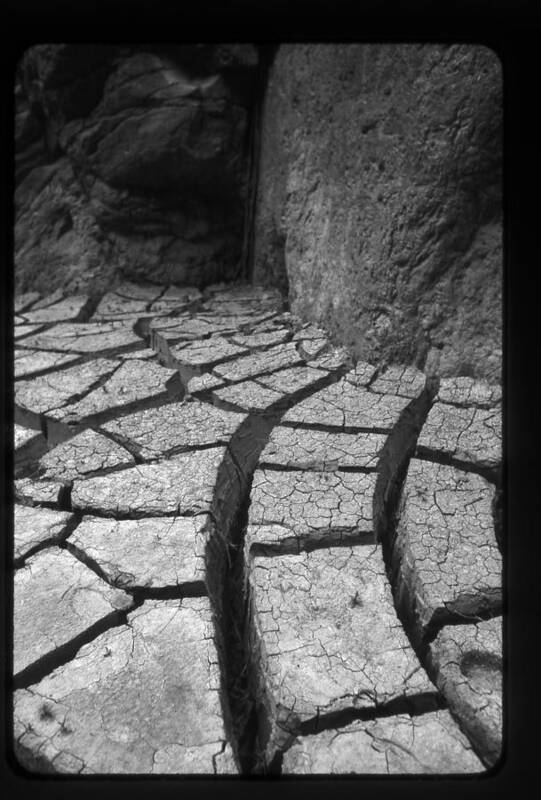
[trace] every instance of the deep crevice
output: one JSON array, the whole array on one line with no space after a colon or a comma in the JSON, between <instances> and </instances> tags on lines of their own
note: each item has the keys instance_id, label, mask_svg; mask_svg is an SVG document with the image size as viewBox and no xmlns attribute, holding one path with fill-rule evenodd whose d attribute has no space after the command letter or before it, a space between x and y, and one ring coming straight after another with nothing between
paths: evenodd
<instances>
[{"instance_id":1,"label":"deep crevice","mask_svg":"<svg viewBox=\"0 0 541 800\"><path fill-rule=\"evenodd\" d=\"M296 535L286 538L282 538L279 543L252 543L249 549L250 557L279 557L285 555L297 555L304 552L309 553L320 549L337 548L343 548L376 545L377 541L373 532L345 531L335 529L319 532L318 534ZM280 523L272 523L268 525L280 525Z\"/></svg>"}]
</instances>

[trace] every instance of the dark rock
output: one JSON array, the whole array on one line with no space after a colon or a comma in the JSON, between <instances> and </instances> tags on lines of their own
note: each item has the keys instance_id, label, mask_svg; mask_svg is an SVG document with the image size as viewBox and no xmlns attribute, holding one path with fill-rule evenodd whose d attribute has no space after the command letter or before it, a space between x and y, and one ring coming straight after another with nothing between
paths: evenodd
<instances>
[{"instance_id":1,"label":"dark rock","mask_svg":"<svg viewBox=\"0 0 541 800\"><path fill-rule=\"evenodd\" d=\"M16 133L18 150L15 245L17 290L66 287L68 291L108 286L116 273L159 281L202 285L235 275L240 265L247 173L247 132L257 54L250 45L139 46L82 45L38 45L26 51L18 67Z\"/></svg>"},{"instance_id":2,"label":"dark rock","mask_svg":"<svg viewBox=\"0 0 541 800\"><path fill-rule=\"evenodd\" d=\"M293 309L306 318L328 325L338 339L364 359L413 363L431 373L499 379L501 367L501 286L502 282L501 181L502 84L500 63L494 53L485 47L468 45L322 45L281 45L271 66L263 113L255 239L255 275L258 280L288 281Z\"/></svg>"}]
</instances>

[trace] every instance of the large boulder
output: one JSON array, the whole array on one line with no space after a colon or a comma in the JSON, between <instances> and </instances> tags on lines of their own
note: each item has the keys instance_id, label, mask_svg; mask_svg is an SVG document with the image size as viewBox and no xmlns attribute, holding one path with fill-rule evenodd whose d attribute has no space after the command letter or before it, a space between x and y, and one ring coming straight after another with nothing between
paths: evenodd
<instances>
[{"instance_id":1,"label":"large boulder","mask_svg":"<svg viewBox=\"0 0 541 800\"><path fill-rule=\"evenodd\" d=\"M499 60L491 50L478 45L345 44L297 45L280 45L270 70L263 112L255 236L255 277L288 284L294 312L327 325L338 339L364 359L413 363L430 373L499 379L501 367L502 215L501 178L502 77Z\"/></svg>"},{"instance_id":2,"label":"large boulder","mask_svg":"<svg viewBox=\"0 0 541 800\"><path fill-rule=\"evenodd\" d=\"M37 45L26 51L18 65L16 85L16 221L15 240L16 284L18 290L62 288L72 290L104 288L116 271L132 278L201 285L235 276L241 267L244 207L247 190L249 113L252 103L257 52L250 45L128 45Z\"/></svg>"}]
</instances>

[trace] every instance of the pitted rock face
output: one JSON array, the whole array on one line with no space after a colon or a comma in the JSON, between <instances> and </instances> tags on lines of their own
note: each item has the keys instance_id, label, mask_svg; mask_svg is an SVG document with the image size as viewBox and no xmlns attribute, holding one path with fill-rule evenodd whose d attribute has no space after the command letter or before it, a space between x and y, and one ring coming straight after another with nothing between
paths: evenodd
<instances>
[{"instance_id":1,"label":"pitted rock face","mask_svg":"<svg viewBox=\"0 0 541 800\"><path fill-rule=\"evenodd\" d=\"M420 774L477 773L497 759L501 733L499 669L502 643L495 633L501 608L501 558L497 543L497 426L488 424L499 412L497 388L463 379L440 384L437 396L420 370L397 365L384 368L353 360L318 327L298 324L275 292L255 287L214 286L206 291L124 282L98 302L92 320L73 320L61 294L20 300L21 312L63 308L65 314L20 341L24 376L16 382L15 581L15 729L17 758L29 771L71 774L251 774L282 769L283 774Z\"/></svg>"}]
</instances>

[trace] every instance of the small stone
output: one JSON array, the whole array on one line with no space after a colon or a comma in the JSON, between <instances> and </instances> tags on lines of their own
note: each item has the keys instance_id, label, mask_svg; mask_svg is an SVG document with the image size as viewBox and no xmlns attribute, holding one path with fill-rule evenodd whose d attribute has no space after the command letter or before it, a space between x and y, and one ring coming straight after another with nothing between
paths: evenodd
<instances>
[{"instance_id":1,"label":"small stone","mask_svg":"<svg viewBox=\"0 0 541 800\"><path fill-rule=\"evenodd\" d=\"M22 478L14 481L14 495L16 500L21 503L27 505L45 504L52 505L58 505L61 493L64 488L64 484L56 480L38 480L31 478Z\"/></svg>"},{"instance_id":2,"label":"small stone","mask_svg":"<svg viewBox=\"0 0 541 800\"><path fill-rule=\"evenodd\" d=\"M279 345L264 351L257 352L217 366L213 369L215 373L228 381L236 382L282 368L293 366L302 362L293 343L287 343L283 345Z\"/></svg>"}]
</instances>

